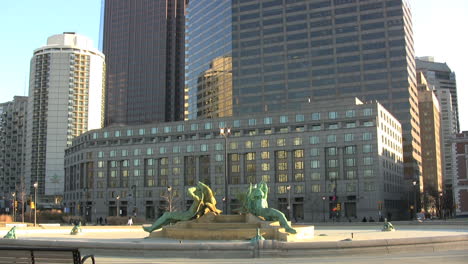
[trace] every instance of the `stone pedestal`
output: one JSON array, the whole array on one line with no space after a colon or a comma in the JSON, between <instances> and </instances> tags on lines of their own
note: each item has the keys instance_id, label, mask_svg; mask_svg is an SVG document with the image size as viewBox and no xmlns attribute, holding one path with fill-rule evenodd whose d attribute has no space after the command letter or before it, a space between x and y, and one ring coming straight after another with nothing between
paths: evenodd
<instances>
[{"instance_id":1,"label":"stone pedestal","mask_svg":"<svg viewBox=\"0 0 468 264\"><path fill-rule=\"evenodd\" d=\"M314 235L314 227L309 225L306 229L302 228L298 228L298 234L294 235L285 232L283 228L279 226L279 222L264 221L258 217L250 214L244 215L215 215L212 213L208 213L198 219L187 221L182 221L172 225L165 226L159 230L152 232L149 237L152 238L167 238L185 240L249 240L257 235L257 229L260 229L260 234L266 239L284 241L293 241L295 237L307 235L313 237Z\"/></svg>"}]
</instances>

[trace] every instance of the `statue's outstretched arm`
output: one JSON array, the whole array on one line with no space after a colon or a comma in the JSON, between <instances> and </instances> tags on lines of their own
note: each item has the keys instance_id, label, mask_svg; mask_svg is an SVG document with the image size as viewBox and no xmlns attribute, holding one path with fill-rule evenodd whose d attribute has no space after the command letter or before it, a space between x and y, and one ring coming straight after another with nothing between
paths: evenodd
<instances>
[{"instance_id":1,"label":"statue's outstretched arm","mask_svg":"<svg viewBox=\"0 0 468 264\"><path fill-rule=\"evenodd\" d=\"M268 185L263 181L261 181L259 188L260 188L264 195L262 198L263 199L267 199L268 193Z\"/></svg>"}]
</instances>

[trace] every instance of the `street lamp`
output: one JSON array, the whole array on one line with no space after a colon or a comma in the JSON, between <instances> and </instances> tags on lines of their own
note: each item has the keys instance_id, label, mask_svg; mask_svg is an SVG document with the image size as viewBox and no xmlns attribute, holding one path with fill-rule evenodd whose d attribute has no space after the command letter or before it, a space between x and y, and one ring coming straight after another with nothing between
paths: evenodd
<instances>
[{"instance_id":1,"label":"street lamp","mask_svg":"<svg viewBox=\"0 0 468 264\"><path fill-rule=\"evenodd\" d=\"M292 211L292 207L291 203L292 205L291 196L291 186L289 185L288 184L286 188L288 192L288 208L290 220L292 223L292 218L293 216Z\"/></svg>"},{"instance_id":2,"label":"street lamp","mask_svg":"<svg viewBox=\"0 0 468 264\"><path fill-rule=\"evenodd\" d=\"M172 212L172 186L168 186L167 188L168 194L168 200L169 208L169 212Z\"/></svg>"},{"instance_id":3,"label":"street lamp","mask_svg":"<svg viewBox=\"0 0 468 264\"><path fill-rule=\"evenodd\" d=\"M36 227L37 219L37 196L38 182L35 182L33 185L35 191L34 202L34 227Z\"/></svg>"},{"instance_id":4,"label":"street lamp","mask_svg":"<svg viewBox=\"0 0 468 264\"><path fill-rule=\"evenodd\" d=\"M132 185L131 188L133 190L134 204L133 212L135 217L136 217L137 213L137 206L136 191L136 187L137 187L136 185Z\"/></svg>"},{"instance_id":5,"label":"street lamp","mask_svg":"<svg viewBox=\"0 0 468 264\"><path fill-rule=\"evenodd\" d=\"M417 210L416 195L416 189L417 181L415 180L411 183L413 183L414 199L414 205L413 203L414 209L414 219L417 219Z\"/></svg>"},{"instance_id":6,"label":"street lamp","mask_svg":"<svg viewBox=\"0 0 468 264\"><path fill-rule=\"evenodd\" d=\"M120 212L119 203L120 197L118 194L116 198L117 202L117 216L120 216Z\"/></svg>"},{"instance_id":7,"label":"street lamp","mask_svg":"<svg viewBox=\"0 0 468 264\"><path fill-rule=\"evenodd\" d=\"M439 216L441 220L443 217L443 213L442 200L443 194L441 191L439 194Z\"/></svg>"},{"instance_id":8,"label":"street lamp","mask_svg":"<svg viewBox=\"0 0 468 264\"><path fill-rule=\"evenodd\" d=\"M225 214L229 213L228 212L228 204L229 198L228 191L229 193L228 184L228 163L227 144L227 139L228 137L231 133L231 129L229 128L220 128L220 135L224 137L224 149L225 151L224 156L225 164L224 168L225 180L224 182L225 186L225 199L226 197L225 204Z\"/></svg>"},{"instance_id":9,"label":"street lamp","mask_svg":"<svg viewBox=\"0 0 468 264\"><path fill-rule=\"evenodd\" d=\"M14 192L12 193L13 201L13 222L15 222L16 218L16 197L15 199L16 193Z\"/></svg>"},{"instance_id":10,"label":"street lamp","mask_svg":"<svg viewBox=\"0 0 468 264\"><path fill-rule=\"evenodd\" d=\"M322 205L323 209L322 207L323 215L323 222L327 221L326 220L325 204L326 197L324 196L322 196L323 205L322 203Z\"/></svg>"}]
</instances>

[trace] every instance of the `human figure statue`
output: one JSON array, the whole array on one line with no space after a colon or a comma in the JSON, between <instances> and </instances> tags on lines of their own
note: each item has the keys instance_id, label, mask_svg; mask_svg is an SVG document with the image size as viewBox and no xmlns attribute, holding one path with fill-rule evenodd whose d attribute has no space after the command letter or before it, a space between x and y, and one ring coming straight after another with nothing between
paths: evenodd
<instances>
[{"instance_id":1,"label":"human figure statue","mask_svg":"<svg viewBox=\"0 0 468 264\"><path fill-rule=\"evenodd\" d=\"M151 226L147 227L142 227L145 231L150 233L172 222L185 221L189 220L195 217L199 217L205 213L211 211L215 213L215 214L219 214L221 211L216 208L216 201L214 197L213 193L209 187L203 183L199 182L196 187L190 187L188 190L188 194L194 201L191 206L187 211L179 212L166 212L154 222Z\"/></svg>"},{"instance_id":2,"label":"human figure statue","mask_svg":"<svg viewBox=\"0 0 468 264\"><path fill-rule=\"evenodd\" d=\"M268 208L267 196L268 194L268 187L266 183L262 181L260 184L252 186L251 184L247 193L246 205L247 211L255 215L263 218L268 221L279 221L281 227L285 228L285 231L292 234L296 234L298 232L290 226L286 219L285 215L280 211L276 209L272 208Z\"/></svg>"},{"instance_id":3,"label":"human figure statue","mask_svg":"<svg viewBox=\"0 0 468 264\"><path fill-rule=\"evenodd\" d=\"M81 232L82 232L81 226L81 222L81 221L77 223L79 224L74 225L74 226L71 231L70 234L71 235L76 235Z\"/></svg>"},{"instance_id":4,"label":"human figure statue","mask_svg":"<svg viewBox=\"0 0 468 264\"><path fill-rule=\"evenodd\" d=\"M203 210L200 210L201 215L200 216L205 214L209 212L213 212L216 216L217 215L222 213L222 211L216 208L216 200L213 192L210 187L199 181L198 185L200 188L203 194Z\"/></svg>"},{"instance_id":5,"label":"human figure statue","mask_svg":"<svg viewBox=\"0 0 468 264\"><path fill-rule=\"evenodd\" d=\"M13 226L7 233L3 238L8 239L17 239L16 232L16 226Z\"/></svg>"}]
</instances>

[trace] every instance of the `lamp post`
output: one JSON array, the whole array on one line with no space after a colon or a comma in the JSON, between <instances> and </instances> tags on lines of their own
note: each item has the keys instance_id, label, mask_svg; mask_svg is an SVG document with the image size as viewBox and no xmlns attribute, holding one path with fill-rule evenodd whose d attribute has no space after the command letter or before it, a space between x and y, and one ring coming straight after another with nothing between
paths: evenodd
<instances>
[{"instance_id":1,"label":"lamp post","mask_svg":"<svg viewBox=\"0 0 468 264\"><path fill-rule=\"evenodd\" d=\"M323 201L322 205L323 217L323 222L327 221L326 220L325 204L326 197L324 196L322 196L322 201Z\"/></svg>"},{"instance_id":2,"label":"lamp post","mask_svg":"<svg viewBox=\"0 0 468 264\"><path fill-rule=\"evenodd\" d=\"M168 201L169 207L168 205L169 212L172 212L172 186L168 186L167 188L168 194Z\"/></svg>"},{"instance_id":3,"label":"lamp post","mask_svg":"<svg viewBox=\"0 0 468 264\"><path fill-rule=\"evenodd\" d=\"M439 194L439 219L442 219L443 217L443 213L442 200L443 194L441 191Z\"/></svg>"},{"instance_id":4,"label":"lamp post","mask_svg":"<svg viewBox=\"0 0 468 264\"><path fill-rule=\"evenodd\" d=\"M116 198L117 202L116 200L117 204L117 216L120 216L120 212L119 203L120 197L118 194Z\"/></svg>"},{"instance_id":5,"label":"lamp post","mask_svg":"<svg viewBox=\"0 0 468 264\"><path fill-rule=\"evenodd\" d=\"M133 189L133 195L132 193L134 200L134 206L133 211L135 218L137 214L137 207L136 192L136 187L137 187L135 184L131 186L132 191Z\"/></svg>"},{"instance_id":6,"label":"lamp post","mask_svg":"<svg viewBox=\"0 0 468 264\"><path fill-rule=\"evenodd\" d=\"M33 184L35 192L34 197L34 227L36 227L37 219L37 196L38 182L36 182Z\"/></svg>"},{"instance_id":7,"label":"lamp post","mask_svg":"<svg viewBox=\"0 0 468 264\"><path fill-rule=\"evenodd\" d=\"M292 209L291 192L291 186L289 185L288 184L286 188L288 191L288 209L290 221L292 222L292 216L293 218Z\"/></svg>"},{"instance_id":8,"label":"lamp post","mask_svg":"<svg viewBox=\"0 0 468 264\"><path fill-rule=\"evenodd\" d=\"M13 222L15 222L16 218L16 197L15 199L16 193L14 192L12 193L13 201Z\"/></svg>"},{"instance_id":9,"label":"lamp post","mask_svg":"<svg viewBox=\"0 0 468 264\"><path fill-rule=\"evenodd\" d=\"M226 198L225 202L225 206L224 210L225 214L228 214L228 208L229 208L228 204L229 200L229 196L228 191L229 193L228 182L228 162L227 143L227 139L231 132L230 128L220 128L220 135L224 137L224 149L225 151L224 156L225 164L224 169L225 182L224 180L225 187L225 198Z\"/></svg>"},{"instance_id":10,"label":"lamp post","mask_svg":"<svg viewBox=\"0 0 468 264\"><path fill-rule=\"evenodd\" d=\"M417 219L417 209L416 194L416 189L417 181L415 180L411 183L413 183L414 199L413 203L414 201L413 207L414 205L414 219Z\"/></svg>"}]
</instances>

